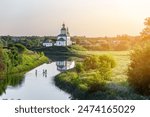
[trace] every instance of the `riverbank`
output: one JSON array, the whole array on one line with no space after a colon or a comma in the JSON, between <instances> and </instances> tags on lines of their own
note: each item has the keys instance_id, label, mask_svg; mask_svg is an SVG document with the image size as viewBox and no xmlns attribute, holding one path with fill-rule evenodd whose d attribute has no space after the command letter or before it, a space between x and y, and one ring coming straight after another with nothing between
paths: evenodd
<instances>
[{"instance_id":1,"label":"riverbank","mask_svg":"<svg viewBox=\"0 0 150 117\"><path fill-rule=\"evenodd\" d=\"M85 53L83 52L85 52L85 48L81 47L83 46L75 45L71 45L73 46L64 47L54 46L50 47L36 48L32 48L32 51L42 52L48 57L52 60L54 61L59 60L66 60L70 58L70 57L74 57L81 58L85 57L87 55L82 54L81 52Z\"/></svg>"},{"instance_id":2,"label":"riverbank","mask_svg":"<svg viewBox=\"0 0 150 117\"><path fill-rule=\"evenodd\" d=\"M11 69L13 70L10 71L10 75L11 74L17 73L24 72L28 71L44 63L49 61L49 60L44 54L42 55L37 53L31 52L29 53L23 54L23 63Z\"/></svg>"},{"instance_id":3,"label":"riverbank","mask_svg":"<svg viewBox=\"0 0 150 117\"><path fill-rule=\"evenodd\" d=\"M70 71L64 72L60 74L55 77L55 82L58 87L72 94L74 99L89 99L90 96L99 91L103 92L107 89L106 86L106 81L109 81L112 74L112 68L114 68L116 64L112 56L106 55L94 56L96 55L90 55L86 57L85 56L84 60L76 63L76 67L72 70Z\"/></svg>"},{"instance_id":4,"label":"riverbank","mask_svg":"<svg viewBox=\"0 0 150 117\"><path fill-rule=\"evenodd\" d=\"M57 62L49 62L51 63L46 63L39 66L29 71L24 74L18 74L10 75L4 79L2 80L0 80L0 101L1 99L8 100L30 100L70 100L70 94L66 93L58 88L59 87L56 87L53 80L54 80L54 76L58 75L61 72L57 69L58 67L56 63ZM48 71L46 72L48 73L43 73L43 69Z\"/></svg>"},{"instance_id":5,"label":"riverbank","mask_svg":"<svg viewBox=\"0 0 150 117\"><path fill-rule=\"evenodd\" d=\"M79 73L78 75L75 69L68 71L64 72L60 74L55 77L55 84L61 89L71 94L73 99L87 99L100 100L98 99L107 100L127 100L132 99L130 100L145 99L149 99L149 97L143 96L134 91L132 87L129 86L127 79L127 73L128 65L130 62L129 56L129 52L127 51L120 51L122 52L116 51L114 51L92 52L87 51L84 53L89 54L99 55L106 54L111 54L117 62L117 66L116 67L112 69L112 74L110 79L102 80L101 78L99 83L96 78L91 80L91 76L92 75L96 74L91 72L93 71L89 71L83 74L84 73ZM94 83L93 88L94 90L90 91L89 90L89 86L86 84L89 83ZM98 77L96 76L92 76L93 77ZM99 75L98 78L100 78ZM96 88L96 91L93 91L95 90Z\"/></svg>"},{"instance_id":6,"label":"riverbank","mask_svg":"<svg viewBox=\"0 0 150 117\"><path fill-rule=\"evenodd\" d=\"M36 53L36 54L31 55L25 54L23 55L24 63L17 66L11 69L12 70L8 72L7 75L19 73L24 73L42 64L49 61L49 59L45 56L43 55L41 56Z\"/></svg>"},{"instance_id":7,"label":"riverbank","mask_svg":"<svg viewBox=\"0 0 150 117\"><path fill-rule=\"evenodd\" d=\"M13 49L3 49L3 71L1 71L1 77L0 79L2 79L7 75L17 74L20 73L28 71L44 63L49 61L49 60L43 53L39 53L31 51L26 49L21 52L20 51L15 48L15 53Z\"/></svg>"}]
</instances>

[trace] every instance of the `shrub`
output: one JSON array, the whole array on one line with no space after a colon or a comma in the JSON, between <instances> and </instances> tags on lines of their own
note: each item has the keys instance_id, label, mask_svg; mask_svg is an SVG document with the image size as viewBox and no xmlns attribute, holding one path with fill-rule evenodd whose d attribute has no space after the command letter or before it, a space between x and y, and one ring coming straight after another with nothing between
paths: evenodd
<instances>
[{"instance_id":1,"label":"shrub","mask_svg":"<svg viewBox=\"0 0 150 117\"><path fill-rule=\"evenodd\" d=\"M128 76L129 76L128 80L131 86L133 86L136 90L142 94L150 95L150 42L145 42L147 43L143 43L135 47L133 51L131 52L130 56L131 62L128 69Z\"/></svg>"},{"instance_id":2,"label":"shrub","mask_svg":"<svg viewBox=\"0 0 150 117\"><path fill-rule=\"evenodd\" d=\"M84 64L84 68L85 70L96 69L98 68L98 57L94 55L93 55L86 57L83 64Z\"/></svg>"},{"instance_id":3,"label":"shrub","mask_svg":"<svg viewBox=\"0 0 150 117\"><path fill-rule=\"evenodd\" d=\"M103 55L99 56L99 61L100 67L102 67L105 66L103 67L114 68L116 65L116 63L113 57L109 55Z\"/></svg>"},{"instance_id":4,"label":"shrub","mask_svg":"<svg viewBox=\"0 0 150 117\"><path fill-rule=\"evenodd\" d=\"M76 67L75 68L78 74L79 73L84 71L83 64L81 63L76 63Z\"/></svg>"},{"instance_id":5,"label":"shrub","mask_svg":"<svg viewBox=\"0 0 150 117\"><path fill-rule=\"evenodd\" d=\"M116 63L114 59L112 59L114 58L108 55L93 56L95 55L92 56L89 56L85 58L84 62L84 66L85 70L98 70L101 75L105 77L107 77L105 76L109 77L112 69L113 68L116 66Z\"/></svg>"}]
</instances>

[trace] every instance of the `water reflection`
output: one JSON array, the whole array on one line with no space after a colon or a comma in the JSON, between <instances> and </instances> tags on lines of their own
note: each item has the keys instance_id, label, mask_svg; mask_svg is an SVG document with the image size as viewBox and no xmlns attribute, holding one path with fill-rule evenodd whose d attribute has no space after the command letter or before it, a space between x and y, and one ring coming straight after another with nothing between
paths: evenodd
<instances>
[{"instance_id":1,"label":"water reflection","mask_svg":"<svg viewBox=\"0 0 150 117\"><path fill-rule=\"evenodd\" d=\"M64 71L74 68L75 64L75 61L58 61L56 62L57 68L57 70L62 71Z\"/></svg>"},{"instance_id":2,"label":"water reflection","mask_svg":"<svg viewBox=\"0 0 150 117\"><path fill-rule=\"evenodd\" d=\"M21 85L24 81L24 75L22 74L17 74L13 75L8 75L4 77L2 77L4 78L0 80L0 95L3 95L1 94L6 93L6 90L9 86L9 88L13 87L16 88L21 86Z\"/></svg>"},{"instance_id":3,"label":"water reflection","mask_svg":"<svg viewBox=\"0 0 150 117\"><path fill-rule=\"evenodd\" d=\"M75 62L73 61L56 61L58 62L46 63L30 71L25 74L20 74L10 75L5 78L2 80L0 80L0 99L5 99L3 100L10 99L21 99L29 100L27 99L33 100L31 99L48 100L53 100L60 99L58 100L65 99L70 99L70 94L67 93L63 91L56 87L54 81L54 77L63 71L70 69L71 69L75 66Z\"/></svg>"}]
</instances>

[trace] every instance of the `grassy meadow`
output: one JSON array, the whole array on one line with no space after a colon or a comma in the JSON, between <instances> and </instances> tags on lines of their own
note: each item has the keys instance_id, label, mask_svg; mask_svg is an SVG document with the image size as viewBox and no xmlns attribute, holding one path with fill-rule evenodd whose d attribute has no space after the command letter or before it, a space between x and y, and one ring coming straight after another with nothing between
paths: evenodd
<instances>
[{"instance_id":1,"label":"grassy meadow","mask_svg":"<svg viewBox=\"0 0 150 117\"><path fill-rule=\"evenodd\" d=\"M130 56L129 58L130 51L81 51L78 53L88 55L112 55L116 62L116 67L113 68L111 78L108 80L104 80L105 86L104 88L103 86L103 91L97 91L93 93L87 93L88 91L85 92L80 90L80 87L81 85L83 90L87 88L82 81L82 79L80 83L80 80L76 82L73 81L77 78L74 78L72 81L69 79L68 78L70 74L70 78L75 77L77 77L76 76L75 72L69 71L63 73L57 76L56 77L56 85L60 88L72 94L74 100L75 99L110 99L115 100L113 99L122 100L130 100L145 99L149 99L149 97L143 96L137 93L129 84L127 79L128 79L127 73L128 69L128 66L130 62ZM59 83L59 78L63 77ZM84 73L86 77L88 74L88 73ZM64 86L67 84L68 86ZM72 84L72 85L68 85L70 84ZM77 85L76 87L74 86ZM79 88L75 88L78 87L79 87ZM64 79L64 83L63 81Z\"/></svg>"},{"instance_id":2,"label":"grassy meadow","mask_svg":"<svg viewBox=\"0 0 150 117\"><path fill-rule=\"evenodd\" d=\"M130 51L87 51L86 54L92 54L97 55L108 54L113 56L117 64L115 68L113 70L113 74L112 81L114 81L116 83L120 83L127 84L127 73L128 65L130 62L130 56L129 58Z\"/></svg>"}]
</instances>

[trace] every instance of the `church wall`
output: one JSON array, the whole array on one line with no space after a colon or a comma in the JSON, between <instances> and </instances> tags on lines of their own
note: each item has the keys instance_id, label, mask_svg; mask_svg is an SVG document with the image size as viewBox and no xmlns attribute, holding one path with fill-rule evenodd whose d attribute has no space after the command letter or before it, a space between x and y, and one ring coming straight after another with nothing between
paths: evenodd
<instances>
[{"instance_id":1,"label":"church wall","mask_svg":"<svg viewBox=\"0 0 150 117\"><path fill-rule=\"evenodd\" d=\"M68 47L70 45L72 45L72 41L71 41L70 37L67 37L67 43Z\"/></svg>"},{"instance_id":2,"label":"church wall","mask_svg":"<svg viewBox=\"0 0 150 117\"><path fill-rule=\"evenodd\" d=\"M57 39L58 41L60 38L64 38L62 39L67 40L67 37L65 36L58 36Z\"/></svg>"},{"instance_id":3,"label":"church wall","mask_svg":"<svg viewBox=\"0 0 150 117\"><path fill-rule=\"evenodd\" d=\"M56 41L56 46L66 46L66 41Z\"/></svg>"}]
</instances>

